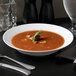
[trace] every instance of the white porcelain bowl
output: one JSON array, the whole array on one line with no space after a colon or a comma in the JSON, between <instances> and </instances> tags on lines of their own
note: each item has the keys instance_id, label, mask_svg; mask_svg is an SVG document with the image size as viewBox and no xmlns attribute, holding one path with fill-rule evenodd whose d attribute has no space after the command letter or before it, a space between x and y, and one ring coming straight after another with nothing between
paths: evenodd
<instances>
[{"instance_id":1,"label":"white porcelain bowl","mask_svg":"<svg viewBox=\"0 0 76 76\"><path fill-rule=\"evenodd\" d=\"M66 47L66 46L70 45L74 38L72 33L68 30L62 27L56 25L50 24L40 24L36 23L38 24L27 24L14 27L6 31L3 36L3 40L5 43L6 44L12 48L13 48L24 54L35 56L43 56L51 54L56 52L61 49ZM19 33L26 31L31 31L32 30L42 30L51 31L56 33L59 34L64 37L65 43L60 47L54 50L42 51L32 51L22 50L18 48L17 48L11 44L11 41L12 37Z\"/></svg>"}]
</instances>

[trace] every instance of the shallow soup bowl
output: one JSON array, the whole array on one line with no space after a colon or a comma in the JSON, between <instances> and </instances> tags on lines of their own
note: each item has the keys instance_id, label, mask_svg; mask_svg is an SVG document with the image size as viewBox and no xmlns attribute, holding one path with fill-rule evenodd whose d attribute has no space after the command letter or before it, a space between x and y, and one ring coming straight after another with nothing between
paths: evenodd
<instances>
[{"instance_id":1,"label":"shallow soup bowl","mask_svg":"<svg viewBox=\"0 0 76 76\"><path fill-rule=\"evenodd\" d=\"M6 44L10 47L13 48L22 53L25 54L33 56L43 56L52 54L58 51L60 51L60 49L64 48L71 44L74 38L72 33L68 30L60 26L55 25L51 24L40 24L36 23L38 24L34 23L36 24L26 24L17 26L10 29L5 32L3 36L3 40L5 43ZM15 35L20 33L23 32L28 31L32 31L33 30L43 30L47 31L54 32L60 35L64 38L65 42L64 43L61 47L58 48L53 50L41 51L35 51L29 50L31 51L25 50L23 50L16 47L12 45L11 40Z\"/></svg>"}]
</instances>

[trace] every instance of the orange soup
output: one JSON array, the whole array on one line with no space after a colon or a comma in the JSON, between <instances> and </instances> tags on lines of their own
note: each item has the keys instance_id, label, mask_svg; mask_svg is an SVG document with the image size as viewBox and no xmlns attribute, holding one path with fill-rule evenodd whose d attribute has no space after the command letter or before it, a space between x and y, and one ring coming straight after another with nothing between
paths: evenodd
<instances>
[{"instance_id":1,"label":"orange soup","mask_svg":"<svg viewBox=\"0 0 76 76\"><path fill-rule=\"evenodd\" d=\"M63 37L56 33L48 31L42 30L42 33L40 34L41 40L37 41L38 42L33 42L31 39L34 35L37 31L38 33L38 30L34 30L36 31L28 31L20 33L16 35L12 38L11 43L17 48L24 50L28 50L29 52L29 50L34 51L46 51L56 49L60 47L64 44L65 41Z\"/></svg>"}]
</instances>

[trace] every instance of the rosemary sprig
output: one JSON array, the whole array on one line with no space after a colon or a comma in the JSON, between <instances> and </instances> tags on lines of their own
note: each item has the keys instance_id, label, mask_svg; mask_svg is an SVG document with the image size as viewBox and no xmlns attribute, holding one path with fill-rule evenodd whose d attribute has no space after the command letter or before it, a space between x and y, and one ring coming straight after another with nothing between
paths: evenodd
<instances>
[{"instance_id":1,"label":"rosemary sprig","mask_svg":"<svg viewBox=\"0 0 76 76\"><path fill-rule=\"evenodd\" d=\"M36 34L32 37L32 41L35 41L37 36L41 34L42 32L42 30L39 30L39 31L35 33Z\"/></svg>"}]
</instances>

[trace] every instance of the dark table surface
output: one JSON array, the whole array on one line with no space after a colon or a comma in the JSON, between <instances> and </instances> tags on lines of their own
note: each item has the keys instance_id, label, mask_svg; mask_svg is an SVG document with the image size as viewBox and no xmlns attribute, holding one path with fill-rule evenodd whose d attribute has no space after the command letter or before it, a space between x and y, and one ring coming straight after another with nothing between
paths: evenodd
<instances>
[{"instance_id":1,"label":"dark table surface","mask_svg":"<svg viewBox=\"0 0 76 76\"><path fill-rule=\"evenodd\" d=\"M0 35L0 54L6 55L11 57L22 62L34 65L36 66L36 69L31 72L33 73L29 76L76 76L76 64L73 63L65 59L66 60L62 59L61 60L55 56L60 53L60 52L56 53L55 54L43 57L36 57L24 55L9 47L3 42L2 37L2 36L4 32L1 32ZM2 68L4 67L0 67L0 76L24 76L23 74L13 70ZM76 56L75 52L76 48L76 39L74 39L73 43L67 47L59 51L63 51L62 52L65 51L72 52L70 53L74 54L74 56ZM70 25L70 21L66 19L59 19L61 20L56 20L55 24L56 24L63 27L68 28ZM0 62L3 62L8 63L13 65L17 65L17 66L19 65L15 64L12 62L6 59L0 59Z\"/></svg>"}]
</instances>

